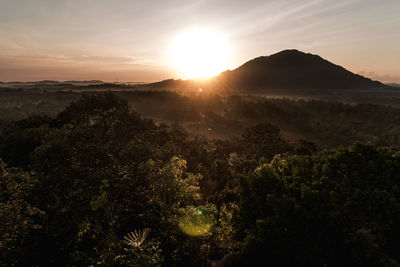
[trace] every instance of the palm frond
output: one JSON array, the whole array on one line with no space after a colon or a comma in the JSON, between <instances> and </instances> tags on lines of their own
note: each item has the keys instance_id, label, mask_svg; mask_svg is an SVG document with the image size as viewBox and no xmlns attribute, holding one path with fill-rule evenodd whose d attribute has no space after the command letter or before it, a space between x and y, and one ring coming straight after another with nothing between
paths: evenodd
<instances>
[{"instance_id":1,"label":"palm frond","mask_svg":"<svg viewBox=\"0 0 400 267\"><path fill-rule=\"evenodd\" d=\"M143 243L147 237L151 229L149 228L145 228L142 230L136 230L136 229L132 232L126 235L124 238L128 245L133 246L131 247L139 248Z\"/></svg>"}]
</instances>

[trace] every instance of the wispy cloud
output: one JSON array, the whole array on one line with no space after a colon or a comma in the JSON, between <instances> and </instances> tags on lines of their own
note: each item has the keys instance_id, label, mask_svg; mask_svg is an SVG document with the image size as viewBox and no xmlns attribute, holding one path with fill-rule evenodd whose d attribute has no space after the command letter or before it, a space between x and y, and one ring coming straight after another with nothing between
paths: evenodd
<instances>
[{"instance_id":1,"label":"wispy cloud","mask_svg":"<svg viewBox=\"0 0 400 267\"><path fill-rule=\"evenodd\" d=\"M358 73L361 75L367 77L371 79L376 80L387 83L400 83L400 75L383 74L379 74L372 71L373 72L371 72L362 71Z\"/></svg>"}]
</instances>

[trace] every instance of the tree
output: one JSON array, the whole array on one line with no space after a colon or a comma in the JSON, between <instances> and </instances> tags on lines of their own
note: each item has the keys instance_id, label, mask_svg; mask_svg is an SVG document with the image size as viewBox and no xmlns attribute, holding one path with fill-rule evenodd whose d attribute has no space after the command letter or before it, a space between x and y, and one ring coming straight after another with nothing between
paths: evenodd
<instances>
[{"instance_id":1,"label":"tree","mask_svg":"<svg viewBox=\"0 0 400 267\"><path fill-rule=\"evenodd\" d=\"M398 152L385 149L378 149L371 146L358 144L347 148L326 151L311 157L307 156L283 158L278 156L268 164L261 165L252 173L246 176L242 182L242 196L238 224L238 232L245 257L250 260L259 260L286 265L333 265L388 264L399 260L395 247L399 247L400 197L398 189L400 182L400 158Z\"/></svg>"},{"instance_id":2,"label":"tree","mask_svg":"<svg viewBox=\"0 0 400 267\"><path fill-rule=\"evenodd\" d=\"M36 258L37 245L35 236L42 226L42 221L45 215L43 211L36 207L34 201L36 197L32 190L37 183L37 181L33 175L16 168L7 168L4 162L0 158L0 259L0 264L9 266L20 265L28 265L32 263L27 259L32 259Z\"/></svg>"}]
</instances>

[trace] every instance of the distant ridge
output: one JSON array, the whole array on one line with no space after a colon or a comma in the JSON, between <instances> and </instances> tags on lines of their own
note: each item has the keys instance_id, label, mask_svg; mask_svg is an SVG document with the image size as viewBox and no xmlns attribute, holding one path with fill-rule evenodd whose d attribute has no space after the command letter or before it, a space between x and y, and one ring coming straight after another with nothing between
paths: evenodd
<instances>
[{"instance_id":1,"label":"distant ridge","mask_svg":"<svg viewBox=\"0 0 400 267\"><path fill-rule=\"evenodd\" d=\"M385 85L391 86L389 87L393 87L400 88L400 84L396 83L388 83Z\"/></svg>"},{"instance_id":2,"label":"distant ridge","mask_svg":"<svg viewBox=\"0 0 400 267\"><path fill-rule=\"evenodd\" d=\"M228 84L230 87L243 90L266 89L361 89L389 87L381 83L351 72L340 66L334 64L324 59L317 55L306 53L292 49L294 50L285 50L269 56L263 56L252 59L236 69L231 71L225 72L214 78L221 83Z\"/></svg>"},{"instance_id":3,"label":"distant ridge","mask_svg":"<svg viewBox=\"0 0 400 267\"><path fill-rule=\"evenodd\" d=\"M106 83L100 80L81 80L83 81L75 80L66 81L48 80L41 80L39 81L22 81L24 82L18 81L0 81L1 84L65 84L84 83Z\"/></svg>"}]
</instances>

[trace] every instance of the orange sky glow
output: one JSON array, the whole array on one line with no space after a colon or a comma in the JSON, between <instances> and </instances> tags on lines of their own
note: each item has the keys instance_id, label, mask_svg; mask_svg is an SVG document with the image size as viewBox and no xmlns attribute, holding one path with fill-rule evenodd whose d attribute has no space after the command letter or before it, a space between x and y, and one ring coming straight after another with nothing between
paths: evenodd
<instances>
[{"instance_id":1,"label":"orange sky glow","mask_svg":"<svg viewBox=\"0 0 400 267\"><path fill-rule=\"evenodd\" d=\"M121 0L117 1L97 0L78 1L74 0L57 1L47 0L5 0L0 3L0 81L75 80L89 80L149 82L172 78L189 78L214 75L226 69L233 69L255 57L273 54L282 50L291 48L319 55L354 72L385 82L400 82L400 2L396 0L341 0L337 1L323 0L272 0L268 1L258 0L241 1L223 0L179 0L157 1ZM203 34L204 39L197 38ZM197 29L208 29L202 32Z\"/></svg>"}]
</instances>

